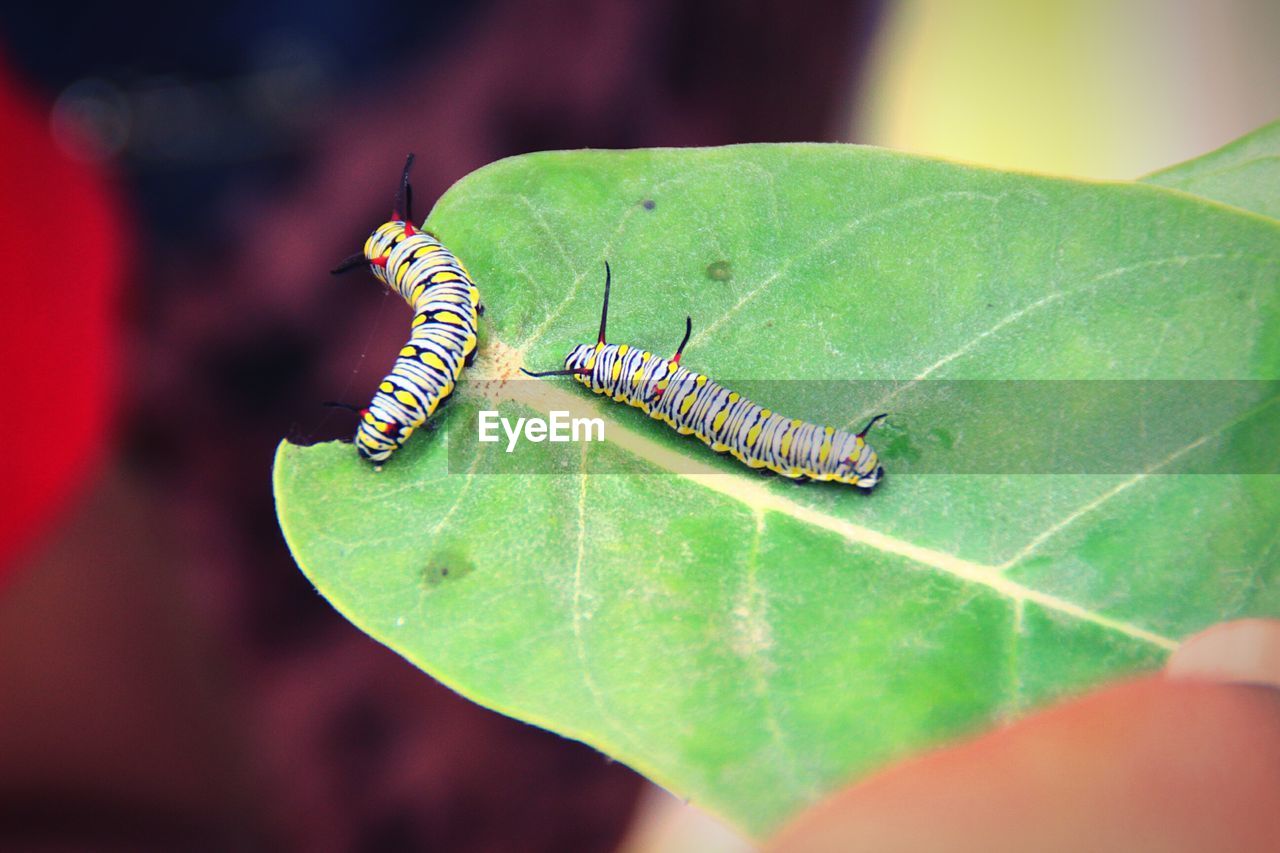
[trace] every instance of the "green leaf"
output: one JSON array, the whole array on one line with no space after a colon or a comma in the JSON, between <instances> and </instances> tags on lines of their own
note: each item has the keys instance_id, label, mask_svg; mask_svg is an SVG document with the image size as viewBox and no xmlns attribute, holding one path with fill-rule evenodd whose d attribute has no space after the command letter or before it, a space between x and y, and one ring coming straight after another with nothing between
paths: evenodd
<instances>
[{"instance_id":1,"label":"green leaf","mask_svg":"<svg viewBox=\"0 0 1280 853\"><path fill-rule=\"evenodd\" d=\"M1189 196L1139 184L1098 184L1003 173L853 146L751 145L715 149L548 152L501 161L464 178L439 201L427 224L472 268L488 307L481 355L436 433L415 436L379 474L360 462L350 445L281 446L274 474L280 521L298 563L324 596L361 628L476 702L589 743L757 835L861 772L1108 678L1158 666L1179 637L1216 621L1242 615L1280 615L1276 552L1280 497L1274 474L1172 474L1190 461L1233 459L1240 471L1271 470L1275 393L1240 404L1142 470L1108 475L907 475L907 460L943 452L948 441L935 423L912 417L912 397L933 379L1280 379L1280 224ZM664 352L677 344L686 313L696 325L684 362L723 380L893 378L889 424L874 434L889 476L870 496L844 487L763 479L629 407L596 397L567 379L517 380L517 368L554 369L572 345L595 339L605 257L615 271L609 337ZM516 417L559 408L606 418L606 444L523 445L514 453L475 440L478 409ZM846 400L814 383L791 383L787 414L844 425L877 410L873 394ZM999 428L1000 416L963 408L947 429ZM530 473L536 460L570 464L565 474Z\"/></svg>"},{"instance_id":2,"label":"green leaf","mask_svg":"<svg viewBox=\"0 0 1280 853\"><path fill-rule=\"evenodd\" d=\"M1211 199L1273 218L1280 218L1280 121L1274 121L1208 154L1144 177L1143 181Z\"/></svg>"}]
</instances>

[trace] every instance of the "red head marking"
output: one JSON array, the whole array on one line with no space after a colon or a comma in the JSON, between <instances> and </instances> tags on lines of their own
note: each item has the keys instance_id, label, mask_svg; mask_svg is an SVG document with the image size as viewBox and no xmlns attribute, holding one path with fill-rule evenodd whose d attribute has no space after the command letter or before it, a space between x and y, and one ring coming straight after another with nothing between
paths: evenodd
<instances>
[{"instance_id":1,"label":"red head marking","mask_svg":"<svg viewBox=\"0 0 1280 853\"><path fill-rule=\"evenodd\" d=\"M404 228L405 234L408 237L414 236L417 232L415 228L411 222L406 221L404 224Z\"/></svg>"},{"instance_id":2,"label":"red head marking","mask_svg":"<svg viewBox=\"0 0 1280 853\"><path fill-rule=\"evenodd\" d=\"M385 268L388 262L388 256L381 256L369 259L369 262L374 265Z\"/></svg>"}]
</instances>

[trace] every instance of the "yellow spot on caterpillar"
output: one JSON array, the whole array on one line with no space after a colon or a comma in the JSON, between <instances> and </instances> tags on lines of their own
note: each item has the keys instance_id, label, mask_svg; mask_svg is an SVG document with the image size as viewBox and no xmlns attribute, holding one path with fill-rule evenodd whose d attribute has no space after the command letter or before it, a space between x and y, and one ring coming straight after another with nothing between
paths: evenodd
<instances>
[{"instance_id":1,"label":"yellow spot on caterpillar","mask_svg":"<svg viewBox=\"0 0 1280 853\"><path fill-rule=\"evenodd\" d=\"M413 319L411 326L415 328L423 324L428 321L428 313L418 313Z\"/></svg>"},{"instance_id":2,"label":"yellow spot on caterpillar","mask_svg":"<svg viewBox=\"0 0 1280 853\"><path fill-rule=\"evenodd\" d=\"M825 462L828 458L832 449L832 445L830 441L824 441L821 447L819 458L819 462Z\"/></svg>"},{"instance_id":3,"label":"yellow spot on caterpillar","mask_svg":"<svg viewBox=\"0 0 1280 853\"><path fill-rule=\"evenodd\" d=\"M417 354L417 350L412 346L407 345L400 351L399 356L413 356Z\"/></svg>"},{"instance_id":4,"label":"yellow spot on caterpillar","mask_svg":"<svg viewBox=\"0 0 1280 853\"><path fill-rule=\"evenodd\" d=\"M793 431L788 431L783 437L780 447L781 454L785 456L788 452L792 443Z\"/></svg>"},{"instance_id":5,"label":"yellow spot on caterpillar","mask_svg":"<svg viewBox=\"0 0 1280 853\"><path fill-rule=\"evenodd\" d=\"M772 414L772 411L768 409L762 409L760 415L761 419L769 418Z\"/></svg>"},{"instance_id":6,"label":"yellow spot on caterpillar","mask_svg":"<svg viewBox=\"0 0 1280 853\"><path fill-rule=\"evenodd\" d=\"M394 397L400 402L405 405L417 405L417 399L412 394L407 391L402 389L395 392Z\"/></svg>"},{"instance_id":7,"label":"yellow spot on caterpillar","mask_svg":"<svg viewBox=\"0 0 1280 853\"><path fill-rule=\"evenodd\" d=\"M460 276L453 272L448 270L444 270L433 274L429 280L433 283L437 283L451 281L459 281L461 280Z\"/></svg>"},{"instance_id":8,"label":"yellow spot on caterpillar","mask_svg":"<svg viewBox=\"0 0 1280 853\"><path fill-rule=\"evenodd\" d=\"M750 448L754 447L761 430L759 423L756 424L748 433L746 440L746 446Z\"/></svg>"},{"instance_id":9,"label":"yellow spot on caterpillar","mask_svg":"<svg viewBox=\"0 0 1280 853\"><path fill-rule=\"evenodd\" d=\"M621 361L615 361L612 367L611 374L611 378L614 382L619 378L621 371Z\"/></svg>"},{"instance_id":10,"label":"yellow spot on caterpillar","mask_svg":"<svg viewBox=\"0 0 1280 853\"><path fill-rule=\"evenodd\" d=\"M696 378L695 383L697 387L702 387L706 382L708 378L704 375L697 375Z\"/></svg>"},{"instance_id":11,"label":"yellow spot on caterpillar","mask_svg":"<svg viewBox=\"0 0 1280 853\"><path fill-rule=\"evenodd\" d=\"M731 392L728 397L728 403L736 403L740 399L740 395L735 392Z\"/></svg>"},{"instance_id":12,"label":"yellow spot on caterpillar","mask_svg":"<svg viewBox=\"0 0 1280 853\"><path fill-rule=\"evenodd\" d=\"M618 349L618 356L625 356L629 351L629 345L625 344L621 344Z\"/></svg>"},{"instance_id":13,"label":"yellow spot on caterpillar","mask_svg":"<svg viewBox=\"0 0 1280 853\"><path fill-rule=\"evenodd\" d=\"M456 313L448 311L441 311L436 313L435 318L437 322L441 322L453 325L464 325L464 321Z\"/></svg>"},{"instance_id":14,"label":"yellow spot on caterpillar","mask_svg":"<svg viewBox=\"0 0 1280 853\"><path fill-rule=\"evenodd\" d=\"M712 430L719 431L723 425L727 417L728 411L723 409L715 415L712 424Z\"/></svg>"},{"instance_id":15,"label":"yellow spot on caterpillar","mask_svg":"<svg viewBox=\"0 0 1280 853\"><path fill-rule=\"evenodd\" d=\"M696 400L696 394L690 393L682 400L680 410L681 414L687 414Z\"/></svg>"},{"instance_id":16,"label":"yellow spot on caterpillar","mask_svg":"<svg viewBox=\"0 0 1280 853\"><path fill-rule=\"evenodd\" d=\"M421 358L424 364L443 370L447 370L446 366L436 353L428 352L423 352Z\"/></svg>"},{"instance_id":17,"label":"yellow spot on caterpillar","mask_svg":"<svg viewBox=\"0 0 1280 853\"><path fill-rule=\"evenodd\" d=\"M379 384L379 389L384 392L389 393L394 390L394 386L388 381L384 381Z\"/></svg>"}]
</instances>

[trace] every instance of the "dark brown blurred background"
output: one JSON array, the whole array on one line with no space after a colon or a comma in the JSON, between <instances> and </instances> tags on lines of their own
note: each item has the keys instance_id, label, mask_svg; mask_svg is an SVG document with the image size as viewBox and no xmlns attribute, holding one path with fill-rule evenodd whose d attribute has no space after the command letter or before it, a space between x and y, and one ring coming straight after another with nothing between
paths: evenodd
<instances>
[{"instance_id":1,"label":"dark brown blurred background","mask_svg":"<svg viewBox=\"0 0 1280 853\"><path fill-rule=\"evenodd\" d=\"M451 693L338 617L296 569L276 526L268 474L279 438L315 441L347 436L352 424L319 401L366 398L403 339L403 308L366 282L326 276L385 215L404 153L416 151L415 188L422 210L455 180L499 157L542 149L847 139L850 93L882 11L878 2L577 1L343 4L269 0L224 4L15 5L0 12L0 49L17 79L49 107L49 127L67 153L114 177L133 226L133 259L125 293L123 389L106 464L86 472L80 498L33 548L0 596L0 849L612 850L628 832L642 780L587 747L481 709Z\"/></svg>"}]
</instances>

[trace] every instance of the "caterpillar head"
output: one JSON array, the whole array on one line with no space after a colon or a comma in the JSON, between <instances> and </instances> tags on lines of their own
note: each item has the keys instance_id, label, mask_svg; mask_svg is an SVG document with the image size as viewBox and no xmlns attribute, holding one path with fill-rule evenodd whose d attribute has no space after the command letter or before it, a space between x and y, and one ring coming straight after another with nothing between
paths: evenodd
<instances>
[{"instance_id":1,"label":"caterpillar head","mask_svg":"<svg viewBox=\"0 0 1280 853\"><path fill-rule=\"evenodd\" d=\"M382 281L390 285L387 268L389 258L396 245L408 235L412 226L406 222L395 218L379 226L367 239L362 251L363 259L368 262L374 275Z\"/></svg>"},{"instance_id":2,"label":"caterpillar head","mask_svg":"<svg viewBox=\"0 0 1280 853\"><path fill-rule=\"evenodd\" d=\"M364 459L378 465L387 460L391 455L409 436L413 431L411 426L383 417L384 413L365 409L360 411L360 421L354 440L359 455Z\"/></svg>"},{"instance_id":3,"label":"caterpillar head","mask_svg":"<svg viewBox=\"0 0 1280 853\"><path fill-rule=\"evenodd\" d=\"M596 345L590 344L582 344L575 347L565 358L564 364L566 370L588 370L594 365L594 356L596 352ZM572 377L577 381L590 385L591 377L586 374Z\"/></svg>"}]
</instances>

